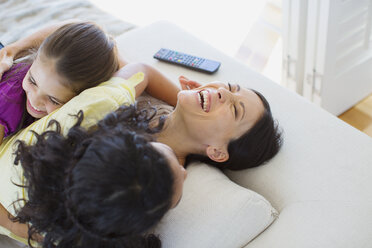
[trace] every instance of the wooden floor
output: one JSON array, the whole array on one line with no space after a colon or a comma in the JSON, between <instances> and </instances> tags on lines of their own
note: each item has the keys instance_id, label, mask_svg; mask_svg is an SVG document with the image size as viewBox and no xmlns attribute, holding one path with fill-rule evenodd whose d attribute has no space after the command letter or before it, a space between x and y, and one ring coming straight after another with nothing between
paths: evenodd
<instances>
[{"instance_id":1,"label":"wooden floor","mask_svg":"<svg viewBox=\"0 0 372 248\"><path fill-rule=\"evenodd\" d=\"M372 94L357 104L347 111L339 116L340 119L346 122L352 126L372 137Z\"/></svg>"}]
</instances>

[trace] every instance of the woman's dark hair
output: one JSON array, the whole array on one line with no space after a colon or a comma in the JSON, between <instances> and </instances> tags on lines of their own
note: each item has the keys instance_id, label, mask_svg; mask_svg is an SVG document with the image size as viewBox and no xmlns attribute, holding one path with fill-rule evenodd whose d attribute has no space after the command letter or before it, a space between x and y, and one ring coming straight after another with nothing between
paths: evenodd
<instances>
[{"instance_id":1,"label":"woman's dark hair","mask_svg":"<svg viewBox=\"0 0 372 248\"><path fill-rule=\"evenodd\" d=\"M224 162L218 162L211 160L208 156L193 154L186 157L186 164L187 164L193 161L199 161L207 163L222 169L239 170L256 167L265 163L275 156L278 152L282 144L282 135L277 123L274 121L269 104L265 97L260 93L254 90L251 90L258 95L262 102L265 110L260 118L253 127L237 139L230 141L228 145L229 159Z\"/></svg>"},{"instance_id":2,"label":"woman's dark hair","mask_svg":"<svg viewBox=\"0 0 372 248\"><path fill-rule=\"evenodd\" d=\"M163 216L171 206L174 178L166 158L153 148L147 135L149 118L147 112L138 112L135 106L123 107L107 116L94 127L88 130L83 129L80 125L83 119L83 112L78 113L78 121L69 131L65 138L60 132L61 129L57 121L51 121L48 126L55 125L55 131L47 131L41 134L36 134L37 140L35 144L29 146L18 140L15 163L20 163L24 170L25 183L28 199L24 199L25 205L18 212L13 221L32 224L29 230L29 245L34 234L39 233L45 235L42 243L43 247L101 247L123 247L127 248L140 247L160 247L161 243L158 237L152 234L146 234Z\"/></svg>"},{"instance_id":3,"label":"woman's dark hair","mask_svg":"<svg viewBox=\"0 0 372 248\"><path fill-rule=\"evenodd\" d=\"M104 32L100 27L93 23L87 22L80 22L67 24L59 28L44 40L39 49L38 56L42 59L46 58L55 60L55 67L58 74L63 79L63 83L77 94L85 89L96 86L100 83L108 80L119 68L119 63L118 54L115 41Z\"/></svg>"}]
</instances>

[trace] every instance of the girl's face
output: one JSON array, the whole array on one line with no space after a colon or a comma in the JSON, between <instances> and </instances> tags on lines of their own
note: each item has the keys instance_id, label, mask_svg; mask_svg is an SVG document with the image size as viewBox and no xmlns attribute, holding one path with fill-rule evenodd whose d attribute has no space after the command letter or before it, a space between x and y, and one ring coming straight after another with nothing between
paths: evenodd
<instances>
[{"instance_id":1,"label":"girl's face","mask_svg":"<svg viewBox=\"0 0 372 248\"><path fill-rule=\"evenodd\" d=\"M28 113L35 118L39 119L49 114L60 107L76 95L73 91L62 84L62 79L55 70L55 64L53 60L44 59L39 58L43 55L38 55L25 77L22 84L23 90L25 91L27 99L26 108Z\"/></svg>"},{"instance_id":2,"label":"girl's face","mask_svg":"<svg viewBox=\"0 0 372 248\"><path fill-rule=\"evenodd\" d=\"M191 138L204 146L208 155L207 147L213 146L212 152L220 153L219 149L227 151L227 146L230 141L240 137L254 125L262 115L264 111L264 107L262 101L253 91L243 88L236 84L229 85L219 82L213 82L192 90L188 90L180 91L178 95L178 102L175 111L176 116L181 118ZM227 160L228 157L221 158ZM218 162L224 162L220 161L214 160Z\"/></svg>"},{"instance_id":3,"label":"girl's face","mask_svg":"<svg viewBox=\"0 0 372 248\"><path fill-rule=\"evenodd\" d=\"M176 207L179 202L180 202L182 195L183 188L183 184L186 178L187 174L186 170L183 166L179 164L178 160L173 150L168 146L162 143L156 142L152 142L152 144L157 151L158 151L165 156L173 173L174 179L174 185L172 203L171 209L172 208Z\"/></svg>"}]
</instances>

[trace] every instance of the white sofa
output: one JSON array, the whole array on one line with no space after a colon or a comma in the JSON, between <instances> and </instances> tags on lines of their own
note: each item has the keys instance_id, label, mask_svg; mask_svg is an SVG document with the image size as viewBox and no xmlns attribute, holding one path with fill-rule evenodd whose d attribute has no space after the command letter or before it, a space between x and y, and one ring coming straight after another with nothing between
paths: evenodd
<instances>
[{"instance_id":1,"label":"white sofa","mask_svg":"<svg viewBox=\"0 0 372 248\"><path fill-rule=\"evenodd\" d=\"M258 228L259 232L265 229L261 234L255 233L249 237L244 236L245 230L253 227L252 223L240 215L245 206L240 206L238 201L226 203L231 205L229 211L212 206L218 214L203 213L201 217L192 213L202 201L205 207L209 202L199 195L194 202L192 197L203 191L204 187L198 186L200 190L191 187L204 179L197 173L213 173L217 176L208 182L217 184L225 179L223 173L203 165L190 167L183 198L179 207L169 213L161 225L155 231L159 233L165 247L175 248L186 247L227 247L266 248L270 247L297 248L334 247L341 248L372 248L372 139L301 97L251 70L239 62L206 44L179 28L167 22L159 22L152 25L127 32L117 38L119 49L129 61L145 62L154 66L176 82L179 75L183 75L201 82L217 81L236 82L244 86L256 89L264 94L270 102L274 114L284 131L284 144L279 154L267 164L260 167L238 172L224 172L233 182L229 181L234 187L235 192L241 190L239 185L263 195L279 213L279 217L270 225L273 219L262 212L259 216L265 223ZM157 61L151 56L162 47L176 50L220 61L222 65L217 73L209 75ZM2 237L0 241L0 247L10 247L6 239ZM225 220L243 222L233 228ZM264 200L260 199L262 207L270 210ZM222 192L224 188L220 185L213 190ZM250 209L244 212L249 214ZM214 193L208 189L210 194Z\"/></svg>"},{"instance_id":2,"label":"white sofa","mask_svg":"<svg viewBox=\"0 0 372 248\"><path fill-rule=\"evenodd\" d=\"M368 248L372 247L372 138L369 137L301 97L255 72L174 25L166 22L159 22L152 25L127 32L117 38L120 51L131 61L147 62L157 68L176 82L179 74L204 82L218 80L228 82L238 82L242 85L262 92L270 102L274 114L284 131L284 144L279 154L266 165L253 169L237 172L225 171L229 178L238 184L255 191L264 196L279 212L279 218L266 230L244 247L251 248L283 247L288 248L312 248L319 247ZM212 76L155 60L151 56L162 47L216 60L222 62L220 69ZM170 247L196 247L174 241ZM203 237L190 236L189 239L202 239ZM221 236L214 238L220 240ZM225 38L221 33L221 39ZM201 242L200 247L204 247Z\"/></svg>"}]
</instances>

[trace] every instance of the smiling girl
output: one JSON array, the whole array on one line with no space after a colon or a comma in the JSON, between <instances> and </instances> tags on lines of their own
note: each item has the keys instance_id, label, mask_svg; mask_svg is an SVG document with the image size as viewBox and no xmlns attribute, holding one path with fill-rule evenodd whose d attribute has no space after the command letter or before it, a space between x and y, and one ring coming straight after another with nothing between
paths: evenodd
<instances>
[{"instance_id":1,"label":"smiling girl","mask_svg":"<svg viewBox=\"0 0 372 248\"><path fill-rule=\"evenodd\" d=\"M85 89L96 86L100 83L109 79L120 68L115 42L96 24L88 22L73 22L69 23L61 23L59 28L45 39L36 53L36 58L31 64L25 63L19 63L14 65L2 75L0 85L0 145L4 138L27 126L35 120L44 117L58 108ZM10 56L5 47L2 53L6 56ZM24 45L21 40L18 44Z\"/></svg>"}]
</instances>

